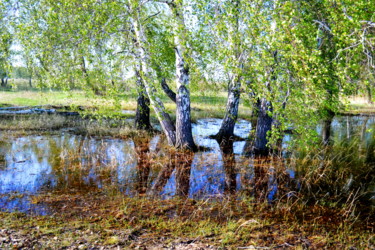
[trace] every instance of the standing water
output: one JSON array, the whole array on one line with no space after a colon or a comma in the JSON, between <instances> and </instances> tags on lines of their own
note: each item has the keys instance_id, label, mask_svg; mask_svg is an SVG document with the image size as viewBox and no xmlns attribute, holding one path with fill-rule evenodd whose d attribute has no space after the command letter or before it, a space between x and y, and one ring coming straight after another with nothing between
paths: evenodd
<instances>
[{"instance_id":1,"label":"standing water","mask_svg":"<svg viewBox=\"0 0 375 250\"><path fill-rule=\"evenodd\" d=\"M138 139L122 139L87 137L64 132L58 135L25 135L13 137L5 132L0 132L0 211L17 211L42 215L51 213L51 208L43 204L32 204L32 196L56 191L69 193L114 188L126 195L133 196L141 194L159 195L166 200L179 194L195 199L219 198L228 195L235 195L239 198L244 194L271 201L282 195L282 190L295 180L295 171L287 167L283 159L253 159L242 155L251 127L249 121L241 120L236 124L235 134L243 140L234 141L232 149L228 152L220 148L216 140L209 138L218 132L221 124L221 119L202 119L192 126L195 142L206 149L183 159L168 154L160 145L160 137L156 136L150 141ZM373 129L375 122L374 117L339 117L333 121L333 137L337 140L358 138L366 144L370 144L374 139Z\"/></svg>"}]
</instances>

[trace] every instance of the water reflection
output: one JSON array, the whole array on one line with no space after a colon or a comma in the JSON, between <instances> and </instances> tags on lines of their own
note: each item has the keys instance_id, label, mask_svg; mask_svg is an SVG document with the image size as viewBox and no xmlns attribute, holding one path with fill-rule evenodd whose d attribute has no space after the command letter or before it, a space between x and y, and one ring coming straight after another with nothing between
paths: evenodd
<instances>
[{"instance_id":1,"label":"water reflection","mask_svg":"<svg viewBox=\"0 0 375 250\"><path fill-rule=\"evenodd\" d=\"M220 147L217 142L209 137L217 132L221 124L221 119L203 119L193 126L194 140L208 150L189 154L170 151L160 148L160 136L151 139L139 138L125 140L106 138L91 138L65 133L58 135L26 135L15 138L0 132L0 209L4 210L29 212L43 214L49 213L50 209L42 204L31 204L29 196L45 192L57 191L64 192L84 192L100 189L115 189L127 195L145 195L160 196L165 199L178 196L200 199L229 195L238 197L242 194L252 195L256 200L271 201L286 194L295 181L295 172L286 166L283 159L264 158L252 159L242 155L251 126L249 122L242 120L235 126L235 134L244 140L229 143ZM372 130L375 122L373 117L343 117L334 119L332 128L335 140L351 139L360 137L362 147L374 146L374 134Z\"/></svg>"},{"instance_id":2,"label":"water reflection","mask_svg":"<svg viewBox=\"0 0 375 250\"><path fill-rule=\"evenodd\" d=\"M135 150L137 158L136 184L135 189L139 194L143 194L146 193L148 185L148 181L151 167L150 148L150 142L149 138L143 138L137 137L139 138L134 138L133 141L135 146Z\"/></svg>"}]
</instances>

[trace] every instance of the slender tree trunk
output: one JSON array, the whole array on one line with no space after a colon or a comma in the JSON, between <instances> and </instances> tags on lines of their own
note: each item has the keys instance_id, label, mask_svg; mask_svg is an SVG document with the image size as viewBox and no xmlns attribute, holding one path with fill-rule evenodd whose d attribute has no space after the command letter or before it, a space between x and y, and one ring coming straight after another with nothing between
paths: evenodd
<instances>
[{"instance_id":1,"label":"slender tree trunk","mask_svg":"<svg viewBox=\"0 0 375 250\"><path fill-rule=\"evenodd\" d=\"M1 78L1 87L6 87L6 85L5 78Z\"/></svg>"},{"instance_id":2,"label":"slender tree trunk","mask_svg":"<svg viewBox=\"0 0 375 250\"><path fill-rule=\"evenodd\" d=\"M269 130L270 132L272 128L273 119L269 116L268 112L272 112L272 106L270 102L268 102L265 98L261 98L260 103L256 131L254 146L254 150L253 151L255 155L260 155L264 156L268 155L270 151L268 145L267 147L268 142L267 135Z\"/></svg>"},{"instance_id":3,"label":"slender tree trunk","mask_svg":"<svg viewBox=\"0 0 375 250\"><path fill-rule=\"evenodd\" d=\"M152 130L152 127L150 121L150 100L147 95L141 75L139 71L140 70L136 70L137 82L137 90L138 94L137 103L137 107L135 121L135 125L136 129L143 130Z\"/></svg>"},{"instance_id":4,"label":"slender tree trunk","mask_svg":"<svg viewBox=\"0 0 375 250\"><path fill-rule=\"evenodd\" d=\"M317 45L321 52L321 57L327 68L329 77L324 83L324 87L327 93L325 104L323 111L322 141L325 146L329 145L331 140L331 124L335 114L334 110L331 109L339 99L339 88L337 83L338 79L335 68L334 63L334 59L337 54L337 49L333 40L333 36L332 32L328 29L331 25L323 20L321 20L325 26L321 25L319 26L319 30L321 35L319 39L317 39L321 42Z\"/></svg>"},{"instance_id":5,"label":"slender tree trunk","mask_svg":"<svg viewBox=\"0 0 375 250\"><path fill-rule=\"evenodd\" d=\"M250 136L248 137L252 138L254 137L257 125L258 117L259 115L260 101L259 98L255 104L253 104L253 108L251 116L251 127Z\"/></svg>"},{"instance_id":6,"label":"slender tree trunk","mask_svg":"<svg viewBox=\"0 0 375 250\"><path fill-rule=\"evenodd\" d=\"M163 78L161 82L161 86L166 95L175 103L176 103L176 93L173 92L170 88L166 82L165 78Z\"/></svg>"},{"instance_id":7,"label":"slender tree trunk","mask_svg":"<svg viewBox=\"0 0 375 250\"><path fill-rule=\"evenodd\" d=\"M142 26L140 22L139 9L135 10L135 17L133 20L133 25L135 36L138 54L142 67L142 71L141 73L144 85L151 104L157 116L163 130L163 131L167 138L169 144L173 146L176 145L176 131L171 119L164 106L160 99L155 95L156 91L155 87L152 83L152 76L151 72L149 68L150 62L149 54L146 48L146 42L147 40Z\"/></svg>"},{"instance_id":8,"label":"slender tree trunk","mask_svg":"<svg viewBox=\"0 0 375 250\"><path fill-rule=\"evenodd\" d=\"M87 86L93 90L95 94L96 95L100 95L100 91L97 86L94 86L91 81L87 70L85 58L82 55L81 58L81 70L84 76Z\"/></svg>"},{"instance_id":9,"label":"slender tree trunk","mask_svg":"<svg viewBox=\"0 0 375 250\"><path fill-rule=\"evenodd\" d=\"M370 86L368 86L366 87L367 93L367 100L368 104L373 104L372 95L372 90Z\"/></svg>"},{"instance_id":10,"label":"slender tree trunk","mask_svg":"<svg viewBox=\"0 0 375 250\"><path fill-rule=\"evenodd\" d=\"M334 115L334 112L332 111L328 111L329 114L326 117L323 121L322 132L322 140L324 145L326 146L330 144L331 138L331 126Z\"/></svg>"},{"instance_id":11,"label":"slender tree trunk","mask_svg":"<svg viewBox=\"0 0 375 250\"><path fill-rule=\"evenodd\" d=\"M193 139L191 122L190 107L190 103L189 90L184 86L179 86L178 93L176 101L177 106L176 119L176 147L182 149L187 149L195 151L197 148L195 144Z\"/></svg>"},{"instance_id":12,"label":"slender tree trunk","mask_svg":"<svg viewBox=\"0 0 375 250\"><path fill-rule=\"evenodd\" d=\"M29 78L29 87L32 88L32 75L30 75Z\"/></svg>"}]
</instances>

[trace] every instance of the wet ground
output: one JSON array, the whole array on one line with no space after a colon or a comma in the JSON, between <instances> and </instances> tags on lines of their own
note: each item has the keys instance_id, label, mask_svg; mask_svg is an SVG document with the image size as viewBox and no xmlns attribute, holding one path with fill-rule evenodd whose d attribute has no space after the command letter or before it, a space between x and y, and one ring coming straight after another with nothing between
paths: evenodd
<instances>
[{"instance_id":1,"label":"wet ground","mask_svg":"<svg viewBox=\"0 0 375 250\"><path fill-rule=\"evenodd\" d=\"M246 140L251 129L249 121L241 120L236 124L235 133L241 140L234 142L232 148L224 150L210 136L216 134L221 124L221 119L201 119L193 127L195 143L207 149L193 154L171 153L163 147L160 136L156 136L150 140L138 138L124 140L120 139L89 137L74 134L63 130L59 133L44 135L27 134L15 137L4 131L0 132L0 211L15 211L43 215L53 213L53 208L45 204L32 202L31 196L56 192L92 192L96 190L111 192L120 192L128 196L147 195L168 199L177 195L197 199L219 199L224 196L233 195L239 200L243 194L258 198L262 198L270 202L289 192L291 186L298 186L295 170L287 165L284 158L254 159L243 154L247 147ZM337 117L333 123L333 137L336 141L345 140L360 140L365 146L374 142L375 117ZM285 136L283 145L286 146L290 136Z\"/></svg>"}]
</instances>

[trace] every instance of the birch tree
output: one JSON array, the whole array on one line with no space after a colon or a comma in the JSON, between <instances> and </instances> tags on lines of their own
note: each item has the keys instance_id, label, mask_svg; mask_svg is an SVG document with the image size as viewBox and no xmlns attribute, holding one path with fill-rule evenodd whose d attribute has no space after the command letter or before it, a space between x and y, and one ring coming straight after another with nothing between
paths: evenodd
<instances>
[{"instance_id":1,"label":"birch tree","mask_svg":"<svg viewBox=\"0 0 375 250\"><path fill-rule=\"evenodd\" d=\"M148 47L149 42L144 30L141 16L142 12L142 5L135 1L129 1L130 10L133 15L132 20L132 24L134 28L138 53L138 57L140 58L141 66L145 81L145 88L164 132L166 135L169 144L181 149L186 149L195 150L196 146L193 139L191 125L190 102L190 94L188 87L190 81L189 76L189 69L185 60L186 52L186 39L184 36L186 30L184 18L182 10L182 2L178 1L157 1L157 3L167 4L172 15L172 28L171 32L173 37L174 42L176 75L176 127L172 122L163 104L156 94L157 90L154 84L155 73L152 72L151 65L152 65L151 56Z\"/></svg>"}]
</instances>

